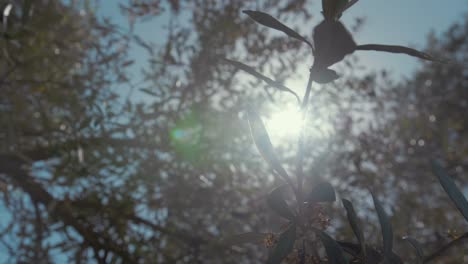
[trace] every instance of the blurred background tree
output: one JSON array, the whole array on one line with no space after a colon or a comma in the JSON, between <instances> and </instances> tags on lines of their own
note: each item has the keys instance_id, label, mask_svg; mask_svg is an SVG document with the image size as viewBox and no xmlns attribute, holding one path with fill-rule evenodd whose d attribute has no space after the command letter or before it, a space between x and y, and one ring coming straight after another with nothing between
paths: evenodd
<instances>
[{"instance_id":1,"label":"blurred background tree","mask_svg":"<svg viewBox=\"0 0 468 264\"><path fill-rule=\"evenodd\" d=\"M266 233L277 232L283 223L273 218L264 197L272 187L278 185L254 148L244 114L246 104L256 104L265 116L271 117L275 111L295 103L294 97L271 88L226 64L221 58L227 57L242 61L275 80L285 82L307 71L312 59L307 46L255 24L240 12L244 9L262 10L287 23L309 38L313 32L300 26L312 20L312 8L320 8L317 2L280 0L262 1L131 1L120 6L130 25L124 28L98 15L99 2L87 1L15 0L1 39L0 84L0 176L2 217L0 234L1 252L7 262L32 263L66 262L131 263L253 263L265 261L267 250L263 241L234 246L220 240L232 234L254 231ZM339 65L343 77L332 84L314 90L306 132L306 189L321 180L331 181L340 196L351 199L367 226L364 234L375 244L379 245L378 226L366 189L372 189L385 202L397 237L409 234L421 241L428 254L467 228L432 174L428 161L432 156L445 160L447 169L460 186L467 186L468 147L466 143L467 73L466 67L468 19L464 17L443 36L430 37L427 47L429 53L452 60L449 65L425 63L407 80L395 81L385 72L356 73L360 66L357 53ZM331 219L329 230L339 238L352 239L352 232L345 222L343 208L338 203L325 210ZM138 23L149 19L169 21L165 35L152 42L134 30ZM275 142L287 170L294 167L295 141L281 140ZM412 262L413 250L397 239L397 252ZM464 258L460 250L454 250L442 261L458 263ZM302 87L290 87L300 95ZM135 49L141 50L141 57L131 52Z\"/></svg>"}]
</instances>

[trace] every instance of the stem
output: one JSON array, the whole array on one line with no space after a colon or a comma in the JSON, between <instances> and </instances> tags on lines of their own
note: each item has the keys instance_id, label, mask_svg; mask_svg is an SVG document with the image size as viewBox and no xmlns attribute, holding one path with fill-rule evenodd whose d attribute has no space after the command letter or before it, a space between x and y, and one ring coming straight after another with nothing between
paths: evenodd
<instances>
[{"instance_id":1,"label":"stem","mask_svg":"<svg viewBox=\"0 0 468 264\"><path fill-rule=\"evenodd\" d=\"M299 211L299 215L302 213L303 195L303 190L302 185L303 187L304 174L303 170L304 150L305 126L305 122L307 110L307 103L308 103L312 86L312 75L310 72L308 82L306 90L304 97L302 101L301 109L302 115L302 122L301 129L298 142L298 151L297 172L298 182L297 195L297 199Z\"/></svg>"},{"instance_id":2,"label":"stem","mask_svg":"<svg viewBox=\"0 0 468 264\"><path fill-rule=\"evenodd\" d=\"M440 256L447 250L454 245L463 243L465 239L468 239L468 232L466 232L466 233L446 244L439 249L435 252L428 256L424 258L423 263L427 263L434 260L435 259Z\"/></svg>"},{"instance_id":3,"label":"stem","mask_svg":"<svg viewBox=\"0 0 468 264\"><path fill-rule=\"evenodd\" d=\"M302 101L301 110L303 113L303 118L305 118L305 111L307 107L307 104L309 99L312 86L312 67L310 70L309 78L306 90L304 97Z\"/></svg>"}]
</instances>

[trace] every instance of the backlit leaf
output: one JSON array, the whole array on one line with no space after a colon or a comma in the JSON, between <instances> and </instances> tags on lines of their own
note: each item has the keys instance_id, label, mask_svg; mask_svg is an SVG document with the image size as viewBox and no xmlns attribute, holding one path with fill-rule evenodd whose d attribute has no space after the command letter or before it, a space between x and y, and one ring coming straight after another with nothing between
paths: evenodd
<instances>
[{"instance_id":1,"label":"backlit leaf","mask_svg":"<svg viewBox=\"0 0 468 264\"><path fill-rule=\"evenodd\" d=\"M272 190L268 196L267 200L268 204L276 213L285 218L291 220L293 220L295 217L293 213L289 207L284 199L283 191L284 189L287 185L282 185Z\"/></svg>"},{"instance_id":2,"label":"backlit leaf","mask_svg":"<svg viewBox=\"0 0 468 264\"><path fill-rule=\"evenodd\" d=\"M299 97L295 92L288 88L278 82L271 79L258 72L251 67L240 62L232 60L226 59L224 57L224 61L225 61L239 69L244 71L265 82L269 85L282 91L285 91L290 93L294 95L298 101L299 102L300 102L300 98Z\"/></svg>"},{"instance_id":3,"label":"backlit leaf","mask_svg":"<svg viewBox=\"0 0 468 264\"><path fill-rule=\"evenodd\" d=\"M326 20L336 20L340 18L342 13L347 5L349 1L350 0L322 0L322 7L323 11L322 12Z\"/></svg>"},{"instance_id":4,"label":"backlit leaf","mask_svg":"<svg viewBox=\"0 0 468 264\"><path fill-rule=\"evenodd\" d=\"M417 253L418 258L418 263L423 263L423 260L424 256L422 248L419 242L413 238L411 237L406 236L402 239L410 243L415 249Z\"/></svg>"},{"instance_id":5,"label":"backlit leaf","mask_svg":"<svg viewBox=\"0 0 468 264\"><path fill-rule=\"evenodd\" d=\"M315 186L310 193L307 200L309 203L324 202L334 202L336 199L335 191L333 187L330 183L326 182L324 182Z\"/></svg>"},{"instance_id":6,"label":"backlit leaf","mask_svg":"<svg viewBox=\"0 0 468 264\"><path fill-rule=\"evenodd\" d=\"M297 39L305 43L311 47L313 50L313 45L306 39L298 33L292 29L282 23L270 15L263 12L257 11L248 10L244 10L243 13L247 14L248 16L258 23L262 24L263 25L283 32L289 36L293 38Z\"/></svg>"},{"instance_id":7,"label":"backlit leaf","mask_svg":"<svg viewBox=\"0 0 468 264\"><path fill-rule=\"evenodd\" d=\"M468 204L467 200L460 190L457 187L451 177L449 177L443 168L440 162L434 160L432 163L432 167L433 171L438 178L440 183L446 192L459 210L468 222Z\"/></svg>"},{"instance_id":8,"label":"backlit leaf","mask_svg":"<svg viewBox=\"0 0 468 264\"><path fill-rule=\"evenodd\" d=\"M314 81L318 83L323 84L329 83L339 78L340 77L334 70L328 69L321 69L317 71L316 69L313 69L313 71L311 71L311 77Z\"/></svg>"},{"instance_id":9,"label":"backlit leaf","mask_svg":"<svg viewBox=\"0 0 468 264\"><path fill-rule=\"evenodd\" d=\"M349 222L358 241L361 246L361 253L363 258L366 259L366 251L365 240L362 229L361 229L360 225L359 220L355 212L354 208L352 204L349 200L345 199L342 199L343 206L345 207L347 213L347 217Z\"/></svg>"},{"instance_id":10,"label":"backlit leaf","mask_svg":"<svg viewBox=\"0 0 468 264\"><path fill-rule=\"evenodd\" d=\"M388 45L372 44L367 44L363 45L358 45L355 50L367 50L380 51L394 53L399 53L404 54L426 60L438 62L443 63L447 63L447 61L435 58L432 56L423 52L410 48L403 46Z\"/></svg>"},{"instance_id":11,"label":"backlit leaf","mask_svg":"<svg viewBox=\"0 0 468 264\"><path fill-rule=\"evenodd\" d=\"M390 221L381 204L374 194L372 193L371 193L375 208L377 212L381 229L383 240L383 250L384 256L387 261L392 261L390 260L394 258L392 256L393 240L393 230Z\"/></svg>"},{"instance_id":12,"label":"backlit leaf","mask_svg":"<svg viewBox=\"0 0 468 264\"><path fill-rule=\"evenodd\" d=\"M282 260L288 256L294 248L294 244L296 239L296 226L295 224L291 224L287 230L286 230L281 234L275 247L271 252L268 258L267 263L270 264L280 264Z\"/></svg>"},{"instance_id":13,"label":"backlit leaf","mask_svg":"<svg viewBox=\"0 0 468 264\"><path fill-rule=\"evenodd\" d=\"M348 262L344 256L343 250L342 249L338 242L336 241L327 234L324 232L320 230L316 230L317 233L325 248L328 258L330 264L344 264L348 263Z\"/></svg>"},{"instance_id":14,"label":"backlit leaf","mask_svg":"<svg viewBox=\"0 0 468 264\"><path fill-rule=\"evenodd\" d=\"M253 107L249 107L247 111L248 118L252 136L257 148L262 156L268 163L272 169L278 173L283 179L287 179L290 177L281 165L276 155L268 134L262 121L260 117L256 111Z\"/></svg>"},{"instance_id":15,"label":"backlit leaf","mask_svg":"<svg viewBox=\"0 0 468 264\"><path fill-rule=\"evenodd\" d=\"M344 251L356 257L362 256L362 250L361 245L353 243L342 241L337 241ZM367 262L365 263L379 263L382 261L383 257L377 250L367 245L366 244Z\"/></svg>"}]
</instances>

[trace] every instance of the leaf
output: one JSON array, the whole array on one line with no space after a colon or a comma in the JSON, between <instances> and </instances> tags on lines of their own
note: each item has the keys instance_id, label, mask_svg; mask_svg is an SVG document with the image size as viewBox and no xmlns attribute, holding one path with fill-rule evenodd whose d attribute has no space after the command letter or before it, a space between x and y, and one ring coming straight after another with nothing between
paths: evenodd
<instances>
[{"instance_id":1,"label":"leaf","mask_svg":"<svg viewBox=\"0 0 468 264\"><path fill-rule=\"evenodd\" d=\"M154 96L161 96L161 95L154 92L146 88L140 88L139 90L144 93Z\"/></svg>"},{"instance_id":2,"label":"leaf","mask_svg":"<svg viewBox=\"0 0 468 264\"><path fill-rule=\"evenodd\" d=\"M253 243L258 244L262 243L265 238L268 234L266 233L250 232L246 232L248 233L245 233L229 236L221 240L220 243L227 247L248 243Z\"/></svg>"},{"instance_id":3,"label":"leaf","mask_svg":"<svg viewBox=\"0 0 468 264\"><path fill-rule=\"evenodd\" d=\"M352 0L350 1L346 1L348 2L344 5L340 6L337 13L338 13L340 17L342 14L343 13L348 9L354 5L354 4L358 2L358 0Z\"/></svg>"},{"instance_id":4,"label":"leaf","mask_svg":"<svg viewBox=\"0 0 468 264\"><path fill-rule=\"evenodd\" d=\"M383 250L384 256L387 261L391 261L392 257L393 239L393 230L389 219L382 206L379 201L371 191L372 198L378 215L378 216L381 228L383 240Z\"/></svg>"},{"instance_id":5,"label":"leaf","mask_svg":"<svg viewBox=\"0 0 468 264\"><path fill-rule=\"evenodd\" d=\"M438 178L440 183L446 192L459 210L468 222L468 204L467 200L460 190L457 187L451 177L449 177L443 168L439 161L433 160L432 163L432 167L433 171Z\"/></svg>"},{"instance_id":6,"label":"leaf","mask_svg":"<svg viewBox=\"0 0 468 264\"><path fill-rule=\"evenodd\" d=\"M329 83L339 78L340 77L334 70L328 69L321 69L318 71L317 72L314 68L312 72L311 70L311 79L318 83L323 84Z\"/></svg>"},{"instance_id":7,"label":"leaf","mask_svg":"<svg viewBox=\"0 0 468 264\"><path fill-rule=\"evenodd\" d=\"M342 9L343 11L347 5L349 0L322 0L322 7L323 11L322 12L326 20L336 20L340 18L342 13Z\"/></svg>"},{"instance_id":8,"label":"leaf","mask_svg":"<svg viewBox=\"0 0 468 264\"><path fill-rule=\"evenodd\" d=\"M336 241L327 234L321 230L315 229L325 248L329 261L330 264L343 264L348 263L348 262L344 256L342 248L340 246L337 241Z\"/></svg>"},{"instance_id":9,"label":"leaf","mask_svg":"<svg viewBox=\"0 0 468 264\"><path fill-rule=\"evenodd\" d=\"M362 229L360 227L359 220L355 212L354 208L352 204L349 200L345 199L342 199L343 206L345 207L347 213L347 217L349 222L358 241L361 246L361 254L364 259L367 259L367 255L366 251L365 240Z\"/></svg>"},{"instance_id":10,"label":"leaf","mask_svg":"<svg viewBox=\"0 0 468 264\"><path fill-rule=\"evenodd\" d=\"M237 68L246 72L261 80L265 82L270 86L274 87L282 91L284 91L288 92L292 94L296 97L297 101L300 102L300 98L299 97L295 92L276 81L273 80L263 75L255 70L251 67L240 62L223 58L223 60L229 63Z\"/></svg>"},{"instance_id":11,"label":"leaf","mask_svg":"<svg viewBox=\"0 0 468 264\"><path fill-rule=\"evenodd\" d=\"M296 238L296 226L295 224L291 224L288 229L283 232L280 236L276 245L272 252L270 254L267 261L268 264L280 264L282 260L288 256L293 249Z\"/></svg>"},{"instance_id":12,"label":"leaf","mask_svg":"<svg viewBox=\"0 0 468 264\"><path fill-rule=\"evenodd\" d=\"M356 257L358 257L363 254L361 254L361 245L353 243L342 241L337 241L339 245L343 248L343 250L352 255ZM383 257L378 251L371 247L367 245L366 246L367 258L367 262L365 263L371 263L369 264L376 263L380 263L383 258Z\"/></svg>"},{"instance_id":13,"label":"leaf","mask_svg":"<svg viewBox=\"0 0 468 264\"><path fill-rule=\"evenodd\" d=\"M395 264L403 264L403 262L401 258L393 252L392 252L389 258L388 259L388 263Z\"/></svg>"},{"instance_id":14,"label":"leaf","mask_svg":"<svg viewBox=\"0 0 468 264\"><path fill-rule=\"evenodd\" d=\"M333 202L337 199L336 198L335 192L333 187L330 183L326 182L324 182L315 186L312 190L308 197L307 201L311 203L322 202Z\"/></svg>"},{"instance_id":15,"label":"leaf","mask_svg":"<svg viewBox=\"0 0 468 264\"><path fill-rule=\"evenodd\" d=\"M390 45L370 44L367 44L363 45L358 45L355 50L367 50L380 51L394 53L400 53L426 60L431 61L442 63L447 63L448 61L435 58L427 53L421 52L417 50L403 46Z\"/></svg>"},{"instance_id":16,"label":"leaf","mask_svg":"<svg viewBox=\"0 0 468 264\"><path fill-rule=\"evenodd\" d=\"M343 248L343 250L357 258L361 253L361 245L353 243L342 241L337 241L339 245ZM373 248L367 245L366 244L367 260L366 264L367 263L372 264L377 263L381 263L383 257L380 252ZM390 263L403 264L403 263L400 257L393 252L392 252L389 258L385 260L388 262L386 263Z\"/></svg>"},{"instance_id":17,"label":"leaf","mask_svg":"<svg viewBox=\"0 0 468 264\"><path fill-rule=\"evenodd\" d=\"M291 37L301 41L305 43L314 50L314 48L312 44L306 39L298 33L292 29L282 23L270 15L263 12L250 10L245 10L242 12L248 15L248 16L258 23L271 28L281 31Z\"/></svg>"},{"instance_id":18,"label":"leaf","mask_svg":"<svg viewBox=\"0 0 468 264\"><path fill-rule=\"evenodd\" d=\"M283 192L284 187L288 186L286 185L282 185L272 190L268 196L267 201L269 206L277 213L281 216L285 218L290 220L294 220L295 217L293 213L289 207L284 199Z\"/></svg>"},{"instance_id":19,"label":"leaf","mask_svg":"<svg viewBox=\"0 0 468 264\"><path fill-rule=\"evenodd\" d=\"M315 54L315 58L313 68L318 72L319 72L344 59L345 56L354 52L356 44L352 36L341 22L329 20L324 20L314 28L313 37L316 49Z\"/></svg>"},{"instance_id":20,"label":"leaf","mask_svg":"<svg viewBox=\"0 0 468 264\"><path fill-rule=\"evenodd\" d=\"M289 175L287 173L281 165L276 155L268 134L262 121L260 117L256 111L250 106L247 111L248 118L252 136L257 148L262 156L268 163L272 169L285 179L289 179Z\"/></svg>"},{"instance_id":21,"label":"leaf","mask_svg":"<svg viewBox=\"0 0 468 264\"><path fill-rule=\"evenodd\" d=\"M11 11L13 7L14 6L10 3L6 5L2 11L2 19L3 29L3 33L6 33L8 25L8 18L10 15Z\"/></svg>"},{"instance_id":22,"label":"leaf","mask_svg":"<svg viewBox=\"0 0 468 264\"><path fill-rule=\"evenodd\" d=\"M299 252L299 264L306 264L306 253L305 240L302 240L302 246L300 251Z\"/></svg>"},{"instance_id":23,"label":"leaf","mask_svg":"<svg viewBox=\"0 0 468 264\"><path fill-rule=\"evenodd\" d=\"M410 243L416 251L418 258L418 263L422 264L424 256L422 248L419 242L415 239L411 237L407 236L406 236L402 239Z\"/></svg>"}]
</instances>

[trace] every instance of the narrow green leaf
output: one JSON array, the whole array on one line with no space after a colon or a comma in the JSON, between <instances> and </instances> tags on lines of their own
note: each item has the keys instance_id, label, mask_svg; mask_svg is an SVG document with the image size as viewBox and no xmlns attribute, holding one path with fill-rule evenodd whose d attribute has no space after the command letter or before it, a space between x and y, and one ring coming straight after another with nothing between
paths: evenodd
<instances>
[{"instance_id":1,"label":"narrow green leaf","mask_svg":"<svg viewBox=\"0 0 468 264\"><path fill-rule=\"evenodd\" d=\"M403 264L403 262L401 258L393 252L392 252L387 262L391 264Z\"/></svg>"},{"instance_id":2,"label":"narrow green leaf","mask_svg":"<svg viewBox=\"0 0 468 264\"><path fill-rule=\"evenodd\" d=\"M368 259L367 258L366 248L365 244L365 240L362 229L361 230L359 220L352 204L349 200L345 199L342 199L343 206L345 207L347 213L347 217L349 222L358 241L361 246L361 254L364 260Z\"/></svg>"},{"instance_id":3,"label":"narrow green leaf","mask_svg":"<svg viewBox=\"0 0 468 264\"><path fill-rule=\"evenodd\" d=\"M296 238L296 226L295 224L291 224L288 229L283 232L280 236L278 240L278 242L273 250L270 254L267 261L268 264L280 264L282 260L288 256L293 249Z\"/></svg>"},{"instance_id":4,"label":"narrow green leaf","mask_svg":"<svg viewBox=\"0 0 468 264\"><path fill-rule=\"evenodd\" d=\"M311 74L311 78L316 82L322 84L324 84L332 82L340 77L334 70L328 69L321 69L317 70L314 68L312 68Z\"/></svg>"},{"instance_id":5,"label":"narrow green leaf","mask_svg":"<svg viewBox=\"0 0 468 264\"><path fill-rule=\"evenodd\" d=\"M344 251L357 258L361 257L361 245L353 243L342 241L337 241ZM366 246L367 258L367 262L364 263L367 263L372 264L377 263L381 263L384 258L380 252L373 248L367 245ZM389 257L385 259L385 263L398 264L403 264L403 263L400 257L393 252L392 251Z\"/></svg>"},{"instance_id":6,"label":"narrow green leaf","mask_svg":"<svg viewBox=\"0 0 468 264\"><path fill-rule=\"evenodd\" d=\"M337 14L340 16L348 9L358 2L358 0L353 0L349 1L346 1L348 2L338 8Z\"/></svg>"},{"instance_id":7,"label":"narrow green leaf","mask_svg":"<svg viewBox=\"0 0 468 264\"><path fill-rule=\"evenodd\" d=\"M431 61L442 63L448 63L448 61L444 60L438 59L426 53L410 48L403 46L390 45L370 44L367 44L363 45L358 45L355 50L369 50L386 52L395 53L407 54L407 55L415 57L426 60Z\"/></svg>"},{"instance_id":8,"label":"narrow green leaf","mask_svg":"<svg viewBox=\"0 0 468 264\"><path fill-rule=\"evenodd\" d=\"M371 192L375 208L377 212L381 228L383 240L383 250L384 256L387 261L391 261L393 258L392 254L393 254L392 250L393 246L393 230L390 221L381 204L374 194Z\"/></svg>"},{"instance_id":9,"label":"narrow green leaf","mask_svg":"<svg viewBox=\"0 0 468 264\"><path fill-rule=\"evenodd\" d=\"M353 243L342 241L337 241L339 245L343 248L343 250L352 255L356 257L358 257L362 255L361 251L362 253L361 245ZM379 263L382 261L383 257L378 251L371 247L367 245L366 244L367 259L367 263L371 264L375 263Z\"/></svg>"},{"instance_id":10,"label":"narrow green leaf","mask_svg":"<svg viewBox=\"0 0 468 264\"><path fill-rule=\"evenodd\" d=\"M268 163L272 169L278 173L284 179L289 179L289 175L287 173L281 165L276 155L268 134L262 121L260 117L253 107L249 107L247 111L248 118L252 136L257 148L262 156Z\"/></svg>"},{"instance_id":11,"label":"narrow green leaf","mask_svg":"<svg viewBox=\"0 0 468 264\"><path fill-rule=\"evenodd\" d=\"M231 60L224 58L223 60L234 66L239 69L244 71L265 82L270 86L282 91L288 92L295 96L298 102L300 102L300 98L299 97L295 92L283 85L278 82L271 79L258 72L251 67L247 65L237 61Z\"/></svg>"},{"instance_id":12,"label":"narrow green leaf","mask_svg":"<svg viewBox=\"0 0 468 264\"><path fill-rule=\"evenodd\" d=\"M148 94L152 96L160 96L162 95L155 92L145 88L140 88L139 90L144 93Z\"/></svg>"},{"instance_id":13,"label":"narrow green leaf","mask_svg":"<svg viewBox=\"0 0 468 264\"><path fill-rule=\"evenodd\" d=\"M278 214L283 217L292 221L295 217L293 213L289 207L284 199L283 192L284 188L288 186L286 185L282 185L272 190L268 196L267 200L268 204L270 207L272 209Z\"/></svg>"},{"instance_id":14,"label":"narrow green leaf","mask_svg":"<svg viewBox=\"0 0 468 264\"><path fill-rule=\"evenodd\" d=\"M336 241L327 234L321 230L315 229L325 248L329 261L330 264L344 264L348 263L348 262L344 256L343 250L342 249L338 242Z\"/></svg>"},{"instance_id":15,"label":"narrow green leaf","mask_svg":"<svg viewBox=\"0 0 468 264\"><path fill-rule=\"evenodd\" d=\"M282 23L270 15L263 12L257 11L248 10L244 10L243 13L247 14L248 16L258 23L268 27L271 28L281 31L286 34L290 37L294 38L303 42L313 49L314 49L313 45L305 38L295 31Z\"/></svg>"},{"instance_id":16,"label":"narrow green leaf","mask_svg":"<svg viewBox=\"0 0 468 264\"><path fill-rule=\"evenodd\" d=\"M2 19L3 29L3 33L6 33L8 26L8 19L10 15L12 8L13 10L13 5L10 3L9 3L3 8L2 13Z\"/></svg>"},{"instance_id":17,"label":"narrow green leaf","mask_svg":"<svg viewBox=\"0 0 468 264\"><path fill-rule=\"evenodd\" d=\"M299 264L306 264L306 254L305 239L302 240L302 245L301 249L299 253Z\"/></svg>"},{"instance_id":18,"label":"narrow green leaf","mask_svg":"<svg viewBox=\"0 0 468 264\"><path fill-rule=\"evenodd\" d=\"M325 19L328 20L335 20L335 21L339 19L345 11L355 4L359 0L322 0L322 10L323 8L322 15L323 13Z\"/></svg>"},{"instance_id":19,"label":"narrow green leaf","mask_svg":"<svg viewBox=\"0 0 468 264\"><path fill-rule=\"evenodd\" d=\"M421 264L423 263L424 255L422 248L419 242L415 239L411 237L407 236L406 236L402 239L410 243L416 251L417 255L418 263Z\"/></svg>"},{"instance_id":20,"label":"narrow green leaf","mask_svg":"<svg viewBox=\"0 0 468 264\"><path fill-rule=\"evenodd\" d=\"M224 238L219 242L223 245L228 247L241 244L250 243L261 244L265 238L268 234L266 233L250 232L246 232L248 233L244 233L230 236Z\"/></svg>"},{"instance_id":21,"label":"narrow green leaf","mask_svg":"<svg viewBox=\"0 0 468 264\"><path fill-rule=\"evenodd\" d=\"M467 200L460 190L457 187L451 177L449 177L443 168L439 161L433 160L432 163L432 167L433 171L438 178L440 183L446 192L459 210L468 222L468 204Z\"/></svg>"},{"instance_id":22,"label":"narrow green leaf","mask_svg":"<svg viewBox=\"0 0 468 264\"><path fill-rule=\"evenodd\" d=\"M315 186L310 193L307 200L309 203L324 202L334 202L336 199L335 191L333 187L330 183L326 182L324 182Z\"/></svg>"}]
</instances>

